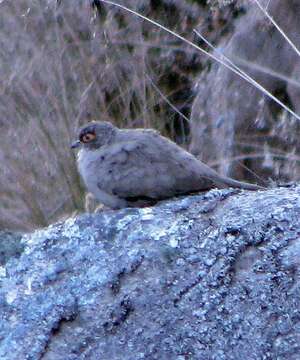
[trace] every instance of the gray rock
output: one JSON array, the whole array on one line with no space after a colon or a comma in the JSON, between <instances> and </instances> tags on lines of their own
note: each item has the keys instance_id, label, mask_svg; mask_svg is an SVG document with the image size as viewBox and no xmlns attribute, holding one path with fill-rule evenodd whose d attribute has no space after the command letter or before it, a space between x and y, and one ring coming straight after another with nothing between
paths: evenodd
<instances>
[{"instance_id":1,"label":"gray rock","mask_svg":"<svg viewBox=\"0 0 300 360\"><path fill-rule=\"evenodd\" d=\"M13 258L7 263L6 274L2 275L0 293L0 358L8 360L31 359L55 360L86 359L104 360L169 359L183 360L188 359L300 359L300 284L299 280L300 228L300 186L257 192L248 192L229 189L219 190L162 203L153 208L127 209L78 216L23 237L25 249L18 262Z\"/></svg>"},{"instance_id":2,"label":"gray rock","mask_svg":"<svg viewBox=\"0 0 300 360\"><path fill-rule=\"evenodd\" d=\"M20 242L22 237L21 233L16 233L8 231L0 231L0 266L5 264L11 257L19 257L23 250L23 246Z\"/></svg>"}]
</instances>

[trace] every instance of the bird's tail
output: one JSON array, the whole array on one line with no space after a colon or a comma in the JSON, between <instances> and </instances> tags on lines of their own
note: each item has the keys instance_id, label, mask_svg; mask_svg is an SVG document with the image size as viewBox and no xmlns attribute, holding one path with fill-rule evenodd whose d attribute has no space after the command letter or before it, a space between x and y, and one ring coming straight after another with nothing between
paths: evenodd
<instances>
[{"instance_id":1,"label":"bird's tail","mask_svg":"<svg viewBox=\"0 0 300 360\"><path fill-rule=\"evenodd\" d=\"M225 187L229 187L242 189L254 191L255 190L265 190L266 188L262 186L254 184L247 183L245 182L241 182L230 178L224 177L219 178L221 179L217 179L216 184L221 187L223 188Z\"/></svg>"}]
</instances>

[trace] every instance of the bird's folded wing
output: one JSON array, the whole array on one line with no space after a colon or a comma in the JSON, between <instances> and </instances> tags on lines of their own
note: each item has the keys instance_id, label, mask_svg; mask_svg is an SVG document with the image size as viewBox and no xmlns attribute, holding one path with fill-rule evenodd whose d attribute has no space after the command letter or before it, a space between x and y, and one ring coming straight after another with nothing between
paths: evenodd
<instances>
[{"instance_id":1,"label":"bird's folded wing","mask_svg":"<svg viewBox=\"0 0 300 360\"><path fill-rule=\"evenodd\" d=\"M138 197L146 197L154 199L161 199L180 194L210 189L213 185L212 181L207 176L199 177L198 161L191 155L176 146L167 147L154 139L152 141L135 141L116 144L108 150L100 164L99 162L99 181L98 186L108 192L121 198Z\"/></svg>"}]
</instances>

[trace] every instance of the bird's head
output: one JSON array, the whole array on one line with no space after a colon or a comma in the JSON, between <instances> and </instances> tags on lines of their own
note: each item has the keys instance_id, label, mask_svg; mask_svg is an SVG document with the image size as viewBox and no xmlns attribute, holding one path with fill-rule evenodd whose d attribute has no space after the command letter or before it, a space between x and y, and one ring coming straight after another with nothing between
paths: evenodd
<instances>
[{"instance_id":1,"label":"bird's head","mask_svg":"<svg viewBox=\"0 0 300 360\"><path fill-rule=\"evenodd\" d=\"M72 143L71 148L76 148L80 146L91 150L95 150L111 142L117 130L117 128L109 122L94 121L87 124L81 128L78 132L78 137L76 141Z\"/></svg>"}]
</instances>

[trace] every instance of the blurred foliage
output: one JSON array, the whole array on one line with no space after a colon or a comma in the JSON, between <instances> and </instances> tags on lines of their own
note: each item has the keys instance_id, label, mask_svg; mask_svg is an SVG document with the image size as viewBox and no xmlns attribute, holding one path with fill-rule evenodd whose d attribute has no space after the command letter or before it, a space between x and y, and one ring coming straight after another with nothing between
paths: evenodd
<instances>
[{"instance_id":1,"label":"blurred foliage","mask_svg":"<svg viewBox=\"0 0 300 360\"><path fill-rule=\"evenodd\" d=\"M194 101L191 116L191 131L192 135L189 150L201 159L217 167L218 172L246 181L254 181L266 186L270 180L281 183L300 180L300 144L299 140L300 130L300 121L260 91L224 67L213 64L209 70L200 74L197 81L197 95ZM298 27L300 12L300 3L296 0L285 2L278 0L259 2L266 7L269 15L280 25L282 33L267 19L266 14L254 3L248 2L244 16L234 22L235 28L232 35L218 44L218 49L273 95L297 114L300 115L300 73L299 52L295 51L282 34L286 34L299 50L300 46Z\"/></svg>"},{"instance_id":2,"label":"blurred foliage","mask_svg":"<svg viewBox=\"0 0 300 360\"><path fill-rule=\"evenodd\" d=\"M0 157L1 161L0 194L0 228L28 230L51 223L77 210L82 211L84 206L85 193L76 169L75 158L69 147L78 126L92 119L103 119L111 121L122 127L154 127L181 143L186 141L189 128L187 122L167 104L162 95L166 96L184 115L189 116L192 101L194 97L193 80L205 65L205 59L192 49L167 33L140 19L115 7L105 6L98 1L78 0L51 1L47 0L2 0L0 4L0 83L1 87L0 106ZM194 39L193 29L201 20L206 29L211 28L212 16L205 1L189 1L149 0L141 1L127 0L124 4L174 30L190 39Z\"/></svg>"}]
</instances>

